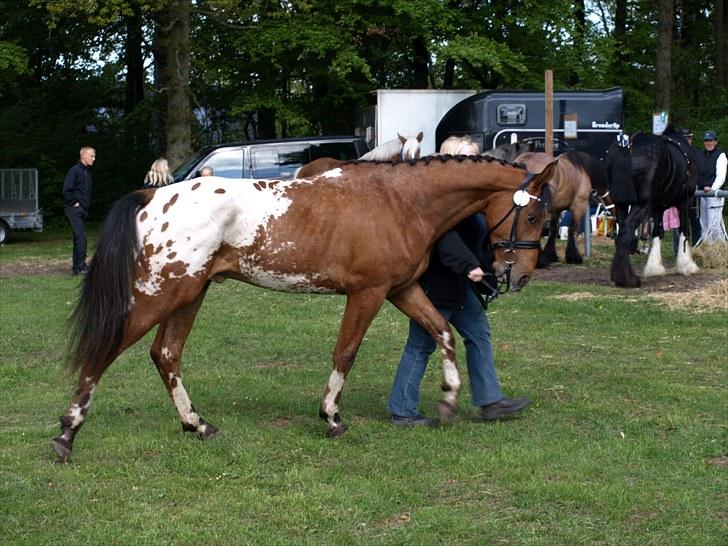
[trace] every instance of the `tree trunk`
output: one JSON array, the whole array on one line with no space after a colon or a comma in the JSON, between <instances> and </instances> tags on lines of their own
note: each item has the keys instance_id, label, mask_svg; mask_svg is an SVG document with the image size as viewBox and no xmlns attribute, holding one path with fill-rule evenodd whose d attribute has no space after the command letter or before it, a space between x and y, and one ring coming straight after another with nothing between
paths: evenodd
<instances>
[{"instance_id":1,"label":"tree trunk","mask_svg":"<svg viewBox=\"0 0 728 546\"><path fill-rule=\"evenodd\" d=\"M625 62L626 62L626 47L627 0L616 0L614 26L614 42L615 52L612 62L613 82L621 82L623 78Z\"/></svg>"},{"instance_id":2,"label":"tree trunk","mask_svg":"<svg viewBox=\"0 0 728 546\"><path fill-rule=\"evenodd\" d=\"M125 102L125 112L128 114L134 111L136 107L144 98L144 72L142 48L142 16L138 5L132 7L133 11L131 15L126 16L125 56L127 72L126 79Z\"/></svg>"},{"instance_id":3,"label":"tree trunk","mask_svg":"<svg viewBox=\"0 0 728 546\"><path fill-rule=\"evenodd\" d=\"M715 24L716 50L716 85L722 87L728 92L728 38L725 33L728 33L728 2L725 0L715 0L715 12L714 16Z\"/></svg>"},{"instance_id":4,"label":"tree trunk","mask_svg":"<svg viewBox=\"0 0 728 546\"><path fill-rule=\"evenodd\" d=\"M171 0L159 14L159 40L165 61L164 67L160 67L160 76L163 83L162 94L166 99L166 115L163 120L166 131L166 148L165 155L172 170L188 160L192 152L191 145L191 126L192 114L190 98L190 0Z\"/></svg>"},{"instance_id":5,"label":"tree trunk","mask_svg":"<svg viewBox=\"0 0 728 546\"><path fill-rule=\"evenodd\" d=\"M429 52L424 37L419 36L413 39L413 58L412 60L414 88L417 89L428 89L429 73Z\"/></svg>"},{"instance_id":6,"label":"tree trunk","mask_svg":"<svg viewBox=\"0 0 728 546\"><path fill-rule=\"evenodd\" d=\"M669 111L671 94L671 56L673 21L673 0L658 0L657 46L656 73L655 81L656 85L655 106L658 111Z\"/></svg>"},{"instance_id":7,"label":"tree trunk","mask_svg":"<svg viewBox=\"0 0 728 546\"><path fill-rule=\"evenodd\" d=\"M585 9L585 0L575 0L575 30L574 43L576 62L580 64L583 60L585 48L584 45L585 30L586 26ZM570 72L568 79L568 84L571 86L576 86L579 82L579 77L577 72L573 69Z\"/></svg>"},{"instance_id":8,"label":"tree trunk","mask_svg":"<svg viewBox=\"0 0 728 546\"><path fill-rule=\"evenodd\" d=\"M443 81L442 85L443 89L452 89L454 84L454 70L455 64L452 58L448 58L445 62Z\"/></svg>"}]
</instances>

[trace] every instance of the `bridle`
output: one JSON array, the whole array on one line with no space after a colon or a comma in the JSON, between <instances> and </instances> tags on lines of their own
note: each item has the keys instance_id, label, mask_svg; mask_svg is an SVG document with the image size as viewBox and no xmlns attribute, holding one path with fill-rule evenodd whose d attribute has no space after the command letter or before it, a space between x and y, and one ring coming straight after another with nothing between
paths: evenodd
<instances>
[{"instance_id":1,"label":"bridle","mask_svg":"<svg viewBox=\"0 0 728 546\"><path fill-rule=\"evenodd\" d=\"M493 284L485 282L485 278L480 281L486 289L484 296L484 306L501 294L509 292L511 283L511 268L518 260L517 250L526 249L540 249L540 240L519 240L517 235L518 225L518 220L521 212L529 203L531 199L543 203L542 197L547 190L549 184L544 184L541 197L528 193L526 189L537 173L528 173L525 179L513 196L513 205L509 210L489 231L495 231L511 214L515 213L509 238L491 244L493 249L504 248L504 261L506 268L503 281L492 273L487 273L486 277L491 276Z\"/></svg>"}]
</instances>

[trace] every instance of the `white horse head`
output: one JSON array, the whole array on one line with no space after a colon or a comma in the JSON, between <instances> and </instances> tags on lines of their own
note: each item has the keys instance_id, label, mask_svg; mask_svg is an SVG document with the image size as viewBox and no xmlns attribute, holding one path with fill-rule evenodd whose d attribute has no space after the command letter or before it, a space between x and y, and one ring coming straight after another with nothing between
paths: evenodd
<instances>
[{"instance_id":1,"label":"white horse head","mask_svg":"<svg viewBox=\"0 0 728 546\"><path fill-rule=\"evenodd\" d=\"M381 160L385 161L390 160L408 160L420 158L420 143L423 137L423 133L421 132L416 136L410 136L404 137L398 133L397 138L379 145L359 159L367 161Z\"/></svg>"}]
</instances>

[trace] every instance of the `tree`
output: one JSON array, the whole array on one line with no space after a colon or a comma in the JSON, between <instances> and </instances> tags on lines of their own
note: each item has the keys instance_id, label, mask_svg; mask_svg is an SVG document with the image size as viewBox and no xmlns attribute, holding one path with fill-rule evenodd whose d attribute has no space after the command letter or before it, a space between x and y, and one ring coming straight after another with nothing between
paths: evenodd
<instances>
[{"instance_id":1,"label":"tree","mask_svg":"<svg viewBox=\"0 0 728 546\"><path fill-rule=\"evenodd\" d=\"M671 89L671 85L672 81L671 76L673 13L674 13L673 0L658 0L657 42L656 77L656 87L655 106L658 111L669 111L670 107Z\"/></svg>"}]
</instances>

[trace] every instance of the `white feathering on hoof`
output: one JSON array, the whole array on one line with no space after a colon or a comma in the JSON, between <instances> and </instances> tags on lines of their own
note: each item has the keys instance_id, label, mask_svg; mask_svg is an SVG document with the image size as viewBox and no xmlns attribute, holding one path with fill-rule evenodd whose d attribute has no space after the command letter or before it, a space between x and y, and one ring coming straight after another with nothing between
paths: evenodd
<instances>
[{"instance_id":1,"label":"white feathering on hoof","mask_svg":"<svg viewBox=\"0 0 728 546\"><path fill-rule=\"evenodd\" d=\"M661 250L661 239L658 237L654 237L652 243L647 262L644 269L643 275L646 277L657 276L661 276L666 274L666 271L662 261Z\"/></svg>"}]
</instances>

